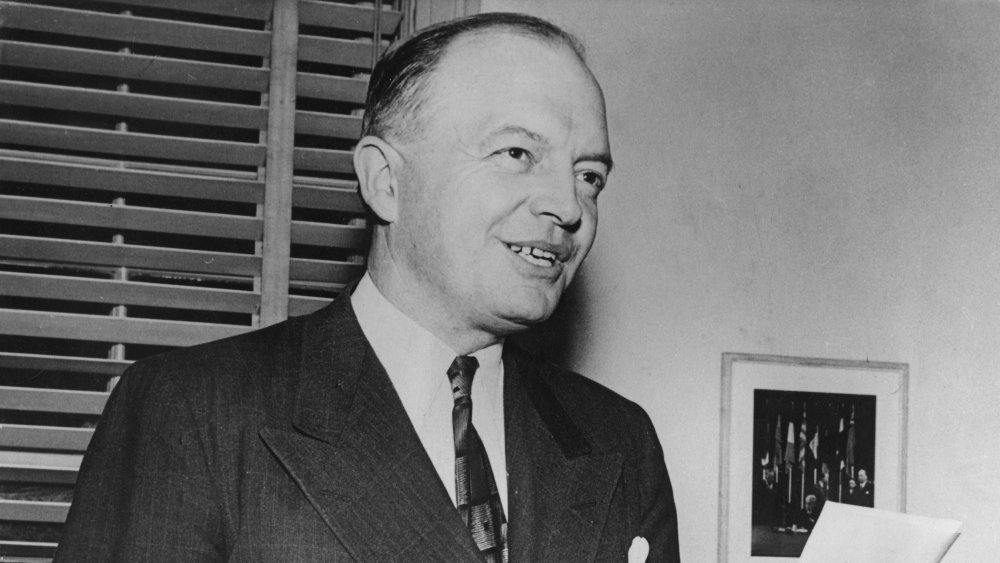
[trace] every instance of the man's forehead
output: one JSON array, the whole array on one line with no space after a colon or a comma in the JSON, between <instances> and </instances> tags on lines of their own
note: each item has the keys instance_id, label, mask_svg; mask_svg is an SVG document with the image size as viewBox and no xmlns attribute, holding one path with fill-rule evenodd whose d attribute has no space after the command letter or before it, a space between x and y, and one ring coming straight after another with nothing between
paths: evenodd
<instances>
[{"instance_id":1,"label":"man's forehead","mask_svg":"<svg viewBox=\"0 0 1000 563\"><path fill-rule=\"evenodd\" d=\"M481 134L498 127L524 127L533 135L544 135L544 121L566 117L587 122L599 130L597 134L606 134L603 94L592 74L570 46L559 41L500 30L471 33L454 40L431 74L425 93L431 120L457 118L480 120ZM517 115L530 121L510 120ZM544 115L537 114L542 109L547 110Z\"/></svg>"}]
</instances>

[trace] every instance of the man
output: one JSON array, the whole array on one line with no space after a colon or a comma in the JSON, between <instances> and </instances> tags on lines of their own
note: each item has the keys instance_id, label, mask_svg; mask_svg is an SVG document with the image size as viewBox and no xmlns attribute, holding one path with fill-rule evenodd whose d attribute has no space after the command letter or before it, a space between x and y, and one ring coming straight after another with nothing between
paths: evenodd
<instances>
[{"instance_id":1,"label":"man","mask_svg":"<svg viewBox=\"0 0 1000 563\"><path fill-rule=\"evenodd\" d=\"M825 471L815 485L814 488L816 499L816 506L815 510L818 518L826 504L829 499L830 490L829 485L829 473Z\"/></svg>"},{"instance_id":2,"label":"man","mask_svg":"<svg viewBox=\"0 0 1000 563\"><path fill-rule=\"evenodd\" d=\"M853 478L848 479L848 487L844 497L845 499L845 503L854 505L858 504L857 491L857 481Z\"/></svg>"},{"instance_id":3,"label":"man","mask_svg":"<svg viewBox=\"0 0 1000 563\"><path fill-rule=\"evenodd\" d=\"M776 471L772 468L763 468L760 479L755 480L755 485L752 495L752 505L753 509L752 522L753 526L772 526L776 524L778 519L779 501L781 497L776 485Z\"/></svg>"},{"instance_id":4,"label":"man","mask_svg":"<svg viewBox=\"0 0 1000 563\"><path fill-rule=\"evenodd\" d=\"M853 504L868 507L874 507L874 486L872 482L868 480L867 470L859 468L858 473L857 486L854 491L855 502Z\"/></svg>"},{"instance_id":5,"label":"man","mask_svg":"<svg viewBox=\"0 0 1000 563\"><path fill-rule=\"evenodd\" d=\"M803 531L808 532L812 531L819 516L819 511L817 507L817 496L810 494L805 497L803 509L798 513L792 527L793 531Z\"/></svg>"},{"instance_id":6,"label":"man","mask_svg":"<svg viewBox=\"0 0 1000 563\"><path fill-rule=\"evenodd\" d=\"M505 344L505 338L549 317L594 241L598 198L611 167L602 95L574 39L547 22L520 15L487 13L425 30L389 51L372 74L363 133L354 155L361 193L376 219L367 273L354 289L321 311L242 336L137 362L118 385L82 467L76 497L57 559L65 561L503 561L556 561L623 560L632 544L648 544L650 561L678 561L675 508L662 452L649 419L640 408L587 379L539 361Z\"/></svg>"}]
</instances>

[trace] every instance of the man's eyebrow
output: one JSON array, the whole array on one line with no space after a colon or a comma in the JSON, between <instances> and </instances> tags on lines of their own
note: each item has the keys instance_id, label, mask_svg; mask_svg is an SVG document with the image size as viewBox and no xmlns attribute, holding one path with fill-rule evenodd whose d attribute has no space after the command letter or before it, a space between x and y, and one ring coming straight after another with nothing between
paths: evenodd
<instances>
[{"instance_id":1,"label":"man's eyebrow","mask_svg":"<svg viewBox=\"0 0 1000 563\"><path fill-rule=\"evenodd\" d=\"M507 125L497 129L489 134L487 137L487 141L491 140L504 135L511 134L518 134L527 137L533 141L543 144L549 144L549 138L541 134L521 126L513 125Z\"/></svg>"},{"instance_id":2,"label":"man's eyebrow","mask_svg":"<svg viewBox=\"0 0 1000 563\"><path fill-rule=\"evenodd\" d=\"M602 163L607 169L606 173L609 174L613 168L614 163L610 153L602 152L601 153L583 154L576 160L579 162L585 162L592 161Z\"/></svg>"}]
</instances>

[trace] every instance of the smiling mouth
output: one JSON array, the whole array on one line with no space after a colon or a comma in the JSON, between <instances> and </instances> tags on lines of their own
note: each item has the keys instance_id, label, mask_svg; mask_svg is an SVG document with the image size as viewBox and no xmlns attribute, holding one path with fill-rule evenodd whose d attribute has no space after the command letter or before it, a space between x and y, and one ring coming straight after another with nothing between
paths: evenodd
<instances>
[{"instance_id":1,"label":"smiling mouth","mask_svg":"<svg viewBox=\"0 0 1000 563\"><path fill-rule=\"evenodd\" d=\"M534 265L542 267L553 267L557 262L557 256L552 252L534 247L509 244L508 247L517 255L526 261Z\"/></svg>"}]
</instances>

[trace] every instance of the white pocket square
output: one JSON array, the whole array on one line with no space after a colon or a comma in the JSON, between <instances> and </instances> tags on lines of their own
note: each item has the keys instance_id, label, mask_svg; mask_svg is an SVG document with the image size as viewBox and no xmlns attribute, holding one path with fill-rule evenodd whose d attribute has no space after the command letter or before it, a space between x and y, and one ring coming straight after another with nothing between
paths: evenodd
<instances>
[{"instance_id":1,"label":"white pocket square","mask_svg":"<svg viewBox=\"0 0 1000 563\"><path fill-rule=\"evenodd\" d=\"M636 536L633 540L630 546L627 559L628 563L642 563L646 561L649 553L649 545L647 540L640 536Z\"/></svg>"}]
</instances>

